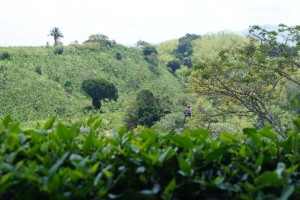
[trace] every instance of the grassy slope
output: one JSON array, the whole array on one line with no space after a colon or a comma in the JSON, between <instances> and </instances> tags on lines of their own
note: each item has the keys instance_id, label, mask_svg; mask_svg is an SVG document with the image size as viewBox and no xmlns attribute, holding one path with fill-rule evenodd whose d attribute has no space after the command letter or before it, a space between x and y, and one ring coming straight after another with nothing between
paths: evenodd
<instances>
[{"instance_id":1,"label":"grassy slope","mask_svg":"<svg viewBox=\"0 0 300 200\"><path fill-rule=\"evenodd\" d=\"M129 48L119 45L113 48L107 48L97 51L93 51L82 48L76 50L74 47L66 47L63 55L53 55L53 48L37 47L18 47L0 48L0 52L9 52L12 56L12 60L4 60L0 61L1 80L0 93L0 100L1 104L0 117L10 114L17 120L26 121L42 120L57 114L63 118L77 118L83 115L82 110L86 107L91 106L91 99L85 96L80 89L81 83L84 79L93 78L104 78L112 82L117 86L120 96L118 102L103 103L103 111L108 113L117 112L117 117L111 118L117 118L119 124L124 110L124 105L128 99L134 98L137 91L143 88L148 88L158 95L164 95L171 96L180 93L182 85L167 69L163 63L158 65L155 74L150 69L148 63L144 60L141 49ZM123 59L119 61L114 58L118 51L121 55ZM36 73L36 68L41 68L42 74ZM70 84L67 91L65 85L68 80Z\"/></svg>"},{"instance_id":2,"label":"grassy slope","mask_svg":"<svg viewBox=\"0 0 300 200\"><path fill-rule=\"evenodd\" d=\"M184 82L170 73L166 66L169 61L175 59L171 52L177 48L178 40L170 40L157 45L159 65L156 73L151 70L148 63L144 60L141 49L119 46L98 50L88 50L81 46L77 47L71 46L65 47L63 55L53 55L53 48L37 47L28 47L0 48L0 53L7 51L12 55L12 60L0 61L1 80L4 84L0 85L0 99L1 105L0 117L4 117L7 114L11 114L15 119L23 121L30 121L43 120L57 114L63 119L80 119L86 116L83 111L86 107L91 106L91 99L85 96L80 89L81 82L85 79L90 78L104 78L114 83L118 88L120 95L118 102L103 103L102 110L102 114L108 124L114 124L118 126L122 125L122 118L125 108L131 100L135 98L136 92L144 87L151 90L158 96L169 96L176 106L173 115L167 116L162 122L163 126L171 123L170 121L182 120L182 113L185 103L192 103L194 110L194 122L195 126L198 124L196 114L201 115L197 108L206 105L206 99L202 97L196 98L190 94L182 94ZM193 42L193 54L192 58L194 62L201 61L215 57L222 48L226 48L246 40L244 38L235 35L219 33L220 34L208 35ZM114 58L118 51L121 55L123 59L119 61ZM41 68L42 75L37 74L34 69ZM71 83L70 88L64 88L67 82ZM238 119L237 124L242 124Z\"/></svg>"}]
</instances>

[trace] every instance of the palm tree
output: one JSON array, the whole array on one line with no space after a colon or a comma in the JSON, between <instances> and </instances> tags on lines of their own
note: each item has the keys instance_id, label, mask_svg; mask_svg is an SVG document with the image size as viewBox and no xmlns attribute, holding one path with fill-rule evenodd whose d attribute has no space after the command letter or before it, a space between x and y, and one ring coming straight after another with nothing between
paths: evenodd
<instances>
[{"instance_id":1,"label":"palm tree","mask_svg":"<svg viewBox=\"0 0 300 200\"><path fill-rule=\"evenodd\" d=\"M54 46L57 46L58 44L59 39L64 37L60 30L58 29L60 28L55 27L54 28L50 30L50 32L49 36L53 36L54 38Z\"/></svg>"}]
</instances>

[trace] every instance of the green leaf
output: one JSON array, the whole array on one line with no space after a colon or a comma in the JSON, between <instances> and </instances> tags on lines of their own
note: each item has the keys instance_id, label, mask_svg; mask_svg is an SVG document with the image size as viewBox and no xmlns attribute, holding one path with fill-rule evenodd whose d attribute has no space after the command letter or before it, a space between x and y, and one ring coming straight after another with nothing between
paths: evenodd
<instances>
[{"instance_id":1,"label":"green leaf","mask_svg":"<svg viewBox=\"0 0 300 200\"><path fill-rule=\"evenodd\" d=\"M95 116L90 118L87 120L87 125L90 126L93 122L97 120L98 118L99 117Z\"/></svg>"},{"instance_id":2,"label":"green leaf","mask_svg":"<svg viewBox=\"0 0 300 200\"><path fill-rule=\"evenodd\" d=\"M205 141L209 135L209 131L204 129L199 129L201 130L196 130L191 133L192 136L198 138L198 141L201 145L201 143L205 142Z\"/></svg>"},{"instance_id":3,"label":"green leaf","mask_svg":"<svg viewBox=\"0 0 300 200\"><path fill-rule=\"evenodd\" d=\"M10 164L14 164L13 163L18 153L18 151L14 151L16 152L12 152L8 154L6 158L6 162Z\"/></svg>"},{"instance_id":4,"label":"green leaf","mask_svg":"<svg viewBox=\"0 0 300 200\"><path fill-rule=\"evenodd\" d=\"M69 127L66 126L60 123L57 126L57 131L56 131L58 136L65 142L71 141L70 140L71 138L72 140L70 132Z\"/></svg>"},{"instance_id":5,"label":"green leaf","mask_svg":"<svg viewBox=\"0 0 300 200\"><path fill-rule=\"evenodd\" d=\"M66 152L54 165L50 168L48 172L48 176L50 177L55 173L56 173L59 168L63 163L68 156L69 154L69 152Z\"/></svg>"},{"instance_id":6,"label":"green leaf","mask_svg":"<svg viewBox=\"0 0 300 200\"><path fill-rule=\"evenodd\" d=\"M219 184L217 184L217 187L223 190L233 192L240 192L241 190L240 186L237 184L232 184L227 182L223 183L223 182Z\"/></svg>"},{"instance_id":7,"label":"green leaf","mask_svg":"<svg viewBox=\"0 0 300 200\"><path fill-rule=\"evenodd\" d=\"M236 165L239 167L237 168L239 168L244 172L249 175L253 178L257 177L256 176L253 171L246 166L245 166L242 164L237 163Z\"/></svg>"},{"instance_id":8,"label":"green leaf","mask_svg":"<svg viewBox=\"0 0 300 200\"><path fill-rule=\"evenodd\" d=\"M165 188L164 191L162 195L163 199L172 199L172 193L176 187L176 181L174 177L168 184Z\"/></svg>"},{"instance_id":9,"label":"green leaf","mask_svg":"<svg viewBox=\"0 0 300 200\"><path fill-rule=\"evenodd\" d=\"M248 151L247 146L248 145L242 145L242 147L240 149L239 154L243 157L245 158L251 155L251 152Z\"/></svg>"},{"instance_id":10,"label":"green leaf","mask_svg":"<svg viewBox=\"0 0 300 200\"><path fill-rule=\"evenodd\" d=\"M274 127L272 126L265 126L265 128L264 126L260 132L261 135L269 139L274 142L276 142L276 138L277 138L275 133L272 131L270 130Z\"/></svg>"},{"instance_id":11,"label":"green leaf","mask_svg":"<svg viewBox=\"0 0 300 200\"><path fill-rule=\"evenodd\" d=\"M98 169L98 168L100 164L100 162L95 163L93 166L92 165L89 169L89 171L91 174L95 174Z\"/></svg>"},{"instance_id":12,"label":"green leaf","mask_svg":"<svg viewBox=\"0 0 300 200\"><path fill-rule=\"evenodd\" d=\"M264 156L263 152L262 154L261 152L256 160L255 165L255 169L256 169L263 164Z\"/></svg>"},{"instance_id":13,"label":"green leaf","mask_svg":"<svg viewBox=\"0 0 300 200\"><path fill-rule=\"evenodd\" d=\"M10 115L7 115L2 121L2 122L4 126L4 127L8 128L8 124L12 121L12 119Z\"/></svg>"},{"instance_id":14,"label":"green leaf","mask_svg":"<svg viewBox=\"0 0 300 200\"><path fill-rule=\"evenodd\" d=\"M82 150L84 154L88 154L89 153L91 148L94 146L94 142L95 138L93 131L91 131L85 139L83 143Z\"/></svg>"},{"instance_id":15,"label":"green leaf","mask_svg":"<svg viewBox=\"0 0 300 200\"><path fill-rule=\"evenodd\" d=\"M293 140L294 136L293 135L289 135L284 141L281 141L280 145L283 149L283 152L286 154L292 154L293 152L292 153L293 147Z\"/></svg>"},{"instance_id":16,"label":"green leaf","mask_svg":"<svg viewBox=\"0 0 300 200\"><path fill-rule=\"evenodd\" d=\"M222 147L218 149L213 150L213 151L208 153L205 155L205 159L208 163L220 157L221 156L223 156L226 152L227 154L228 149L232 148L230 147L232 146L224 146L226 147Z\"/></svg>"},{"instance_id":17,"label":"green leaf","mask_svg":"<svg viewBox=\"0 0 300 200\"><path fill-rule=\"evenodd\" d=\"M179 172L183 175L185 176L189 176L192 175L193 171L191 168L191 164L186 161L182 156L180 156L178 157L180 170Z\"/></svg>"},{"instance_id":18,"label":"green leaf","mask_svg":"<svg viewBox=\"0 0 300 200\"><path fill-rule=\"evenodd\" d=\"M297 117L294 121L294 123L299 130L300 128L300 117Z\"/></svg>"},{"instance_id":19,"label":"green leaf","mask_svg":"<svg viewBox=\"0 0 300 200\"><path fill-rule=\"evenodd\" d=\"M12 173L9 173L5 174L4 175L2 174L0 178L0 198L2 193L3 194L6 190L7 191L9 187L13 184L13 181L9 181L10 177L11 179Z\"/></svg>"},{"instance_id":20,"label":"green leaf","mask_svg":"<svg viewBox=\"0 0 300 200\"><path fill-rule=\"evenodd\" d=\"M55 116L54 116L50 118L44 125L43 129L46 130L51 129L53 125L56 118Z\"/></svg>"},{"instance_id":21,"label":"green leaf","mask_svg":"<svg viewBox=\"0 0 300 200\"><path fill-rule=\"evenodd\" d=\"M112 168L112 165L109 165L103 169L102 170L102 171L98 173L93 183L93 184L95 187L99 185L98 184L100 180L105 172Z\"/></svg>"},{"instance_id":22,"label":"green leaf","mask_svg":"<svg viewBox=\"0 0 300 200\"><path fill-rule=\"evenodd\" d=\"M102 119L97 120L94 124L93 127L94 130L100 127L102 123Z\"/></svg>"},{"instance_id":23,"label":"green leaf","mask_svg":"<svg viewBox=\"0 0 300 200\"><path fill-rule=\"evenodd\" d=\"M243 128L243 133L249 137L251 138L252 142L252 144L259 148L263 145L261 144L261 140L260 136L257 134L257 130L253 128L245 128L244 130Z\"/></svg>"},{"instance_id":24,"label":"green leaf","mask_svg":"<svg viewBox=\"0 0 300 200\"><path fill-rule=\"evenodd\" d=\"M118 134L121 139L126 132L126 126L123 126L119 129Z\"/></svg>"},{"instance_id":25,"label":"green leaf","mask_svg":"<svg viewBox=\"0 0 300 200\"><path fill-rule=\"evenodd\" d=\"M235 138L233 134L231 133L226 132L222 132L221 135L221 139L225 142L231 143L235 142Z\"/></svg>"},{"instance_id":26,"label":"green leaf","mask_svg":"<svg viewBox=\"0 0 300 200\"><path fill-rule=\"evenodd\" d=\"M171 154L173 149L171 148L173 147L169 147L159 156L158 161L161 163L165 162L163 161L167 159L165 158L168 158L170 154Z\"/></svg>"},{"instance_id":27,"label":"green leaf","mask_svg":"<svg viewBox=\"0 0 300 200\"><path fill-rule=\"evenodd\" d=\"M281 195L279 199L280 200L288 200L291 195L293 194L295 187L292 185L285 185L283 189L282 190Z\"/></svg>"},{"instance_id":28,"label":"green leaf","mask_svg":"<svg viewBox=\"0 0 300 200\"><path fill-rule=\"evenodd\" d=\"M186 149L187 149L191 148L193 144L191 140L189 138L180 136L179 135L171 136L173 135L169 136L171 140L172 141L178 145L179 145L185 148Z\"/></svg>"},{"instance_id":29,"label":"green leaf","mask_svg":"<svg viewBox=\"0 0 300 200\"><path fill-rule=\"evenodd\" d=\"M279 177L277 173L276 172L272 172L268 171L266 172L265 172L259 176L255 179L255 183L262 187L268 186L272 186L277 187L281 185L282 185L283 182L282 181Z\"/></svg>"}]
</instances>

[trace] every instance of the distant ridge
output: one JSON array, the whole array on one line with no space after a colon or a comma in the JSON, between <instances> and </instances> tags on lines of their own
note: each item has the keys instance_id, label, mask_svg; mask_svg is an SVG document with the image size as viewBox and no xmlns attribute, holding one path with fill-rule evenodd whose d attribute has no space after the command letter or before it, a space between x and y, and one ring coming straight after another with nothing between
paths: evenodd
<instances>
[{"instance_id":1,"label":"distant ridge","mask_svg":"<svg viewBox=\"0 0 300 200\"><path fill-rule=\"evenodd\" d=\"M249 28L244 29L240 31L234 31L227 29L226 29L222 31L221 32L234 34L242 36L247 36L249 32L250 26L249 27ZM261 25L261 27L269 31L277 30L278 29L278 25Z\"/></svg>"}]
</instances>

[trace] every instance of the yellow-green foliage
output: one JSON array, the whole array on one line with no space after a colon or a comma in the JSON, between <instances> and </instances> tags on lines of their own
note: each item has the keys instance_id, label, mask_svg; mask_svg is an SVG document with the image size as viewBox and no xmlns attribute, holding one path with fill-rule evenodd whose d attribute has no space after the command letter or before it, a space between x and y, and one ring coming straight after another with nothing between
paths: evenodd
<instances>
[{"instance_id":1,"label":"yellow-green foliage","mask_svg":"<svg viewBox=\"0 0 300 200\"><path fill-rule=\"evenodd\" d=\"M150 88L154 94L175 96L181 90L182 85L177 78L172 75L164 65L159 63L154 72L144 58L141 50L137 48L130 48L119 45L110 48L85 44L83 45L71 45L64 48L63 54L59 55L54 55L54 48L50 47L1 47L0 52L8 52L11 56L11 60L0 60L0 118L10 113L14 119L22 121L29 121L42 120L51 116L57 115L68 120L75 118L80 118L84 115L88 114L92 103L91 99L83 94L80 88L83 80L93 78L103 78L113 83L118 88L119 94L119 98L117 102L103 102L102 110L103 114L112 119L117 120L116 124L122 124L120 116L123 116L124 104L130 96L135 96L138 91L145 88ZM118 52L123 58L118 61L115 56Z\"/></svg>"},{"instance_id":2,"label":"yellow-green foliage","mask_svg":"<svg viewBox=\"0 0 300 200\"><path fill-rule=\"evenodd\" d=\"M237 35L220 32L221 33L206 35L204 36L200 39L193 41L193 53L192 60L195 62L200 61L204 61L208 59L213 59L217 57L219 52L223 49L225 49L233 47L247 41L247 39L243 37Z\"/></svg>"},{"instance_id":3,"label":"yellow-green foliage","mask_svg":"<svg viewBox=\"0 0 300 200\"><path fill-rule=\"evenodd\" d=\"M175 48L176 50L179 43L179 41L177 40L170 40L159 44L157 47L158 55L158 59L162 62L167 63L167 62L175 59L175 58L172 54L172 53Z\"/></svg>"}]
</instances>

